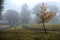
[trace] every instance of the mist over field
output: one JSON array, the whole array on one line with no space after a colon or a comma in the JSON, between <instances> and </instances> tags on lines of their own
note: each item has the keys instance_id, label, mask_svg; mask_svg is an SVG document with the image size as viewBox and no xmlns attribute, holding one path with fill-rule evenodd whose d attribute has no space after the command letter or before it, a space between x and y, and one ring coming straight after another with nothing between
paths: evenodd
<instances>
[{"instance_id":1,"label":"mist over field","mask_svg":"<svg viewBox=\"0 0 60 40\"><path fill-rule=\"evenodd\" d=\"M50 6L51 9L48 10L54 10L56 12L56 16L49 23L51 23L51 24L60 24L60 21L59 20L60 20L59 16L60 17L60 5L59 4L60 4L59 2L59 0L57 1L56 0L50 1L51 0L47 1L47 0L42 0L42 1L36 0L34 1L34 0L32 2L31 1L30 2L28 0L25 1L23 0L21 1L20 0L6 0L4 1L4 4L3 4L4 8L2 12L3 17L5 17L6 12L9 10L14 10L17 11L19 13L19 16L20 18L19 18L21 22L21 16L20 15L21 15L21 11L25 12L23 10L25 9L22 10L22 7L24 4L28 4L26 5L29 11L29 13L26 12L26 14L25 15L27 15L27 14L30 15L29 21L30 23L36 23L36 12L35 9L37 10L39 10L39 6L41 6L42 2L46 3L47 5ZM18 1L16 2L16 1ZM36 8L35 7L36 7ZM35 8L35 9L34 8ZM26 11L27 11L27 10ZM11 12L10 12L11 13ZM24 14L23 15L24 15Z\"/></svg>"},{"instance_id":2,"label":"mist over field","mask_svg":"<svg viewBox=\"0 0 60 40\"><path fill-rule=\"evenodd\" d=\"M60 0L0 0L0 40L60 40Z\"/></svg>"}]
</instances>

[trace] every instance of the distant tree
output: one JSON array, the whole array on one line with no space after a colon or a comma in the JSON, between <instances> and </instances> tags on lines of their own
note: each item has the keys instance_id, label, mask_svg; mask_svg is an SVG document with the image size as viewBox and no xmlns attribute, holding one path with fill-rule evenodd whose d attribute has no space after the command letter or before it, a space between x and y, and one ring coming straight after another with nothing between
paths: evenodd
<instances>
[{"instance_id":1,"label":"distant tree","mask_svg":"<svg viewBox=\"0 0 60 40\"><path fill-rule=\"evenodd\" d=\"M33 9L33 11L34 13L41 12L41 8L39 7L43 4L39 3L38 4L37 3Z\"/></svg>"},{"instance_id":2,"label":"distant tree","mask_svg":"<svg viewBox=\"0 0 60 40\"><path fill-rule=\"evenodd\" d=\"M3 8L3 4L4 0L0 0L0 21L2 18L1 13Z\"/></svg>"},{"instance_id":3,"label":"distant tree","mask_svg":"<svg viewBox=\"0 0 60 40\"><path fill-rule=\"evenodd\" d=\"M49 10L50 10L57 13L58 11L59 13L59 10L56 5L50 5Z\"/></svg>"},{"instance_id":4,"label":"distant tree","mask_svg":"<svg viewBox=\"0 0 60 40\"><path fill-rule=\"evenodd\" d=\"M21 24L28 24L30 19L30 10L28 9L28 5L27 4L23 4L22 8L21 9L21 15L20 13L21 20Z\"/></svg>"},{"instance_id":5,"label":"distant tree","mask_svg":"<svg viewBox=\"0 0 60 40\"><path fill-rule=\"evenodd\" d=\"M8 21L10 26L17 26L19 22L19 17L20 19L19 14L17 11L13 10L7 10L5 14L5 16Z\"/></svg>"},{"instance_id":6,"label":"distant tree","mask_svg":"<svg viewBox=\"0 0 60 40\"><path fill-rule=\"evenodd\" d=\"M45 24L44 23L48 22L55 16L56 12L52 11L47 11L48 7L48 6L43 3L42 4L40 7L41 8L40 13L38 9L36 16L37 14L38 21L37 19L38 24L43 23L43 25L45 33L47 33L46 29L45 28Z\"/></svg>"}]
</instances>

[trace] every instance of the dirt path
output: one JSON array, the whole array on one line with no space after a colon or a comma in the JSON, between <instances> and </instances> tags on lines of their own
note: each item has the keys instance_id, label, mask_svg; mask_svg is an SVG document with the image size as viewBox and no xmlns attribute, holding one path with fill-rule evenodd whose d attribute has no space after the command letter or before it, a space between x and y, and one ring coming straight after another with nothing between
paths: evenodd
<instances>
[{"instance_id":1,"label":"dirt path","mask_svg":"<svg viewBox=\"0 0 60 40\"><path fill-rule=\"evenodd\" d=\"M9 25L0 25L0 29L3 29L9 27Z\"/></svg>"}]
</instances>

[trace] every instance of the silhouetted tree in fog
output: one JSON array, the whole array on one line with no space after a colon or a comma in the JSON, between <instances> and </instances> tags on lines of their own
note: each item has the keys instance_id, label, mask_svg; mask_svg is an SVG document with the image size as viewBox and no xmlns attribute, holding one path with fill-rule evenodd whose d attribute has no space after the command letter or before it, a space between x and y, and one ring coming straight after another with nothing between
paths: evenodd
<instances>
[{"instance_id":1,"label":"silhouetted tree in fog","mask_svg":"<svg viewBox=\"0 0 60 40\"><path fill-rule=\"evenodd\" d=\"M49 9L52 11L57 13L58 11L59 13L59 10L56 5L50 5Z\"/></svg>"},{"instance_id":2,"label":"silhouetted tree in fog","mask_svg":"<svg viewBox=\"0 0 60 40\"><path fill-rule=\"evenodd\" d=\"M0 0L0 20L2 19L2 15L1 14L2 14L3 4L4 0Z\"/></svg>"},{"instance_id":3,"label":"silhouetted tree in fog","mask_svg":"<svg viewBox=\"0 0 60 40\"><path fill-rule=\"evenodd\" d=\"M20 17L18 12L14 10L7 10L5 14L5 16L8 21L10 26L16 26L20 23L19 22Z\"/></svg>"},{"instance_id":4,"label":"silhouetted tree in fog","mask_svg":"<svg viewBox=\"0 0 60 40\"><path fill-rule=\"evenodd\" d=\"M28 5L27 4L23 4L21 10L21 15L20 13L21 20L21 24L28 24L30 19L30 10L28 9Z\"/></svg>"}]
</instances>

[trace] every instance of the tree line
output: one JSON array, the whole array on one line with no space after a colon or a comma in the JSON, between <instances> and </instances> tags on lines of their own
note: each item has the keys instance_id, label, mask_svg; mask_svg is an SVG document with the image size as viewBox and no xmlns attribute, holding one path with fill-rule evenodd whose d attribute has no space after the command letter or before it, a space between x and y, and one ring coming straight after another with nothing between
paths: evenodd
<instances>
[{"instance_id":1,"label":"tree line","mask_svg":"<svg viewBox=\"0 0 60 40\"><path fill-rule=\"evenodd\" d=\"M26 3L22 5L21 10L20 12L18 12L16 10L11 10L11 9L9 9L5 12L4 16L6 18L6 20L8 20L8 23L10 26L16 26L20 24L41 23L42 21L41 19L39 19L39 17L37 17L38 14L37 13L40 13L40 15L39 16L40 16L40 18L41 18L42 15L42 10L41 10L42 9L41 6L42 6L42 3L37 3L31 10L29 9L28 5ZM48 7L46 11L48 11L48 12L51 11L53 13L54 12L57 13L58 12L58 9L56 5L49 5L49 8ZM1 6L0 6L0 14L3 14L1 12L3 8L3 3L4 1L0 0L0 4ZM47 20L48 18L46 19L48 23L48 20ZM32 15L35 15L34 17ZM37 14L37 15L36 15ZM45 14L44 14L45 15ZM1 15L0 15L1 16ZM44 19L45 20L45 19ZM49 20L50 20L50 19ZM31 22L32 21L32 22Z\"/></svg>"}]
</instances>

